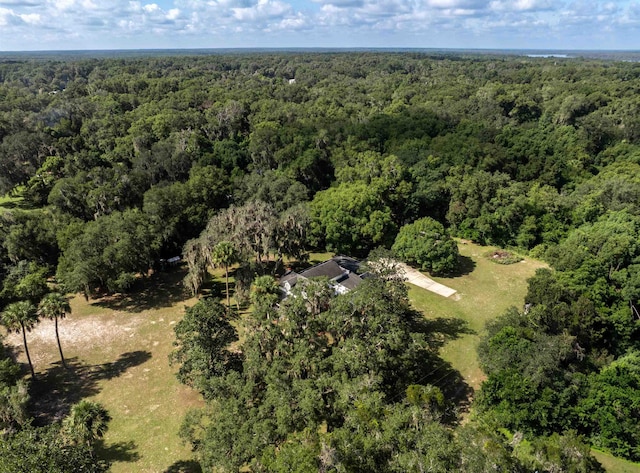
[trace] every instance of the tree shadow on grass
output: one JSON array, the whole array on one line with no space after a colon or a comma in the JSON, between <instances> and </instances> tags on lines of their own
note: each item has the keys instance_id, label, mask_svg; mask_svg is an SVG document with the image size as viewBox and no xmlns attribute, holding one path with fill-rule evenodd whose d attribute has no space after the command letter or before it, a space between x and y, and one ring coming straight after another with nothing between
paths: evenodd
<instances>
[{"instance_id":1,"label":"tree shadow on grass","mask_svg":"<svg viewBox=\"0 0 640 473\"><path fill-rule=\"evenodd\" d=\"M455 408L447 411L443 420L450 423L457 423L459 411L467 411L473 394L473 388L467 384L461 373L439 355L439 350L449 341L457 339L463 335L476 333L468 325L467 321L456 318L439 317L434 319L426 319L420 312L415 312L411 331L422 334L426 340L428 348L420 352L420 359L416 360L415 365L417 369L413 377L421 385L429 384L437 387L443 392L445 399L449 400Z\"/></svg>"},{"instance_id":2,"label":"tree shadow on grass","mask_svg":"<svg viewBox=\"0 0 640 473\"><path fill-rule=\"evenodd\" d=\"M140 459L140 455L136 450L138 445L133 441L119 442L106 446L104 440L100 440L96 445L96 452L99 458L108 461L109 463L120 462L134 462Z\"/></svg>"},{"instance_id":3,"label":"tree shadow on grass","mask_svg":"<svg viewBox=\"0 0 640 473\"><path fill-rule=\"evenodd\" d=\"M444 360L438 356L432 356L427 363L430 369L423 377L423 381L419 384L429 384L438 387L444 395L444 398L451 402L456 408L446 413L444 421L454 424L458 422L458 413L468 411L474 391L472 387L468 385L461 373L452 366L450 362Z\"/></svg>"},{"instance_id":4,"label":"tree shadow on grass","mask_svg":"<svg viewBox=\"0 0 640 473\"><path fill-rule=\"evenodd\" d=\"M140 365L151 359L152 355L151 352L139 350L132 352L128 352L120 355L116 361L104 363L98 366L95 374L98 379L112 379L120 376L130 368Z\"/></svg>"},{"instance_id":5,"label":"tree shadow on grass","mask_svg":"<svg viewBox=\"0 0 640 473\"><path fill-rule=\"evenodd\" d=\"M137 313L147 310L173 306L175 304L185 299L185 292L183 284L183 280L186 275L186 269L182 268L178 268L162 272L157 272L148 277L139 279L129 292L110 295L106 295L97 300L93 301L92 305L111 309Z\"/></svg>"},{"instance_id":6,"label":"tree shadow on grass","mask_svg":"<svg viewBox=\"0 0 640 473\"><path fill-rule=\"evenodd\" d=\"M226 302L226 288L224 277L220 278L208 277L200 289L199 293L202 297L207 298L214 298L218 300L225 299ZM233 293L233 289L234 285L233 282L230 282L229 287L231 295ZM230 271L230 277L232 274Z\"/></svg>"},{"instance_id":7,"label":"tree shadow on grass","mask_svg":"<svg viewBox=\"0 0 640 473\"><path fill-rule=\"evenodd\" d=\"M163 473L202 473L202 469L200 465L197 461L191 460L186 461L182 460L176 462L167 468Z\"/></svg>"},{"instance_id":8,"label":"tree shadow on grass","mask_svg":"<svg viewBox=\"0 0 640 473\"><path fill-rule=\"evenodd\" d=\"M151 358L151 353L147 351L136 351L121 354L116 361L95 365L86 364L77 358L67 359L68 370L64 368L60 362L56 363L34 379L30 386L30 394L31 400L30 411L33 416L35 425L46 425L52 422L61 420L69 414L72 405L85 398L93 396L101 391L99 383L104 380L109 380L120 376L132 367L143 364Z\"/></svg>"},{"instance_id":9,"label":"tree shadow on grass","mask_svg":"<svg viewBox=\"0 0 640 473\"><path fill-rule=\"evenodd\" d=\"M458 263L456 268L452 271L442 276L448 278L459 277L470 274L474 271L476 267L476 263L471 257L460 255L458 255Z\"/></svg>"},{"instance_id":10,"label":"tree shadow on grass","mask_svg":"<svg viewBox=\"0 0 640 473\"><path fill-rule=\"evenodd\" d=\"M420 322L422 332L427 335L431 347L435 348L439 348L449 341L459 339L462 335L473 334L477 334L474 330L470 328L468 322L464 320L456 318L439 317L434 319L427 319L423 318Z\"/></svg>"}]
</instances>

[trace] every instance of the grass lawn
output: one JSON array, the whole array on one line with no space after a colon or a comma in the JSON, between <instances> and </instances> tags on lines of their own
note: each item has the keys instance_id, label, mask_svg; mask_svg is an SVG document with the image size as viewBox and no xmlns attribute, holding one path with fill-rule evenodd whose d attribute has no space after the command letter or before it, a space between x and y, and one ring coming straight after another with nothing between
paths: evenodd
<instances>
[{"instance_id":1,"label":"grass lawn","mask_svg":"<svg viewBox=\"0 0 640 473\"><path fill-rule=\"evenodd\" d=\"M630 462L626 460L614 457L609 454L594 450L590 451L594 457L600 462L607 472L614 473L640 473L640 464Z\"/></svg>"},{"instance_id":2,"label":"grass lawn","mask_svg":"<svg viewBox=\"0 0 640 473\"><path fill-rule=\"evenodd\" d=\"M433 278L434 280L459 291L453 297L446 298L411 285L409 294L414 307L423 313L429 319L454 318L466 321L466 333L460 333L444 344L441 350L441 356L460 372L469 386L474 389L478 388L484 377L478 363L476 349L480 336L483 332L486 322L500 315L511 306L522 307L527 288L526 280L533 275L538 268L545 267L544 263L526 258L521 262L509 265L503 265L492 262L484 256L490 248L469 243L459 245L462 265L460 275L448 278Z\"/></svg>"},{"instance_id":3,"label":"grass lawn","mask_svg":"<svg viewBox=\"0 0 640 473\"><path fill-rule=\"evenodd\" d=\"M127 297L108 297L87 302L80 295L71 301L72 314L60 323L60 335L64 353L71 368L68 372L60 366L52 323L42 322L36 330L27 335L37 376L33 388L40 401L34 406L43 421L50 420L52 410L58 417L67 414L69 405L85 398L101 402L113 417L103 443L99 447L99 456L113 461L112 473L159 473L167 471L178 472L196 472L190 450L178 437L178 430L187 410L202 405L201 397L194 391L180 384L174 376L175 369L169 366L168 359L174 338L173 325L183 317L185 305L193 305L196 299L186 299L182 294L181 280L184 274L180 271L162 273L146 282L146 288ZM11 335L8 340L21 347L21 336ZM25 361L21 353L20 360Z\"/></svg>"},{"instance_id":4,"label":"grass lawn","mask_svg":"<svg viewBox=\"0 0 640 473\"><path fill-rule=\"evenodd\" d=\"M142 283L138 290L127 296L112 296L86 302L80 295L71 300L72 314L60 323L61 339L70 370L64 370L60 365L52 323L43 322L27 336L38 379L33 384L33 397L39 399L34 408L41 423L66 415L70 405L84 398L102 402L113 417L106 436L99 448L99 455L113 462L111 471L115 473L189 473L200 472L188 447L183 445L177 434L187 409L204 405L201 397L194 391L178 383L168 359L174 338L173 326L183 317L185 306L195 305L196 299L183 296L181 282L184 272L177 270L157 275ZM464 266L461 276L435 279L457 290L458 295L447 299L416 287L410 287L410 296L415 307L446 333L449 326L451 336L442 340L441 356L462 374L469 387L477 388L484 377L478 365L475 349L486 322L499 315L512 304L521 308L526 290L526 281L543 263L531 260L506 266L495 264L483 256L487 249L473 244L460 244L460 250ZM640 466L597 452L593 453L609 472L640 473ZM217 270L211 291L224 300L223 270ZM21 348L21 335L11 334L6 341ZM324 261L331 254L313 254L309 263ZM453 318L466 321L465 331L452 322ZM25 356L21 353L19 359L26 363Z\"/></svg>"}]
</instances>

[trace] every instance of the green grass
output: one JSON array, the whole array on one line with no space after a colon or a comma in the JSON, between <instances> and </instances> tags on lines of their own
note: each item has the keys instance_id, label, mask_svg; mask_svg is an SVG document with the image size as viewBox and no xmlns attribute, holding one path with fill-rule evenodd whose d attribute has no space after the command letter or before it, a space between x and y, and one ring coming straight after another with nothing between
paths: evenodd
<instances>
[{"instance_id":1,"label":"green grass","mask_svg":"<svg viewBox=\"0 0 640 473\"><path fill-rule=\"evenodd\" d=\"M411 285L409 294L414 307L423 313L428 319L447 318L457 318L466 322L469 333L463 333L444 344L441 350L441 356L460 372L469 386L476 390L484 378L478 362L476 350L481 335L485 329L486 322L500 315L511 306L522 307L527 288L527 279L533 275L538 268L545 267L544 263L526 258L521 262L510 265L495 264L484 256L492 248L484 247L470 243L459 244L461 259L461 275L448 278L432 278L437 281L458 291L456 295L446 298Z\"/></svg>"},{"instance_id":2,"label":"green grass","mask_svg":"<svg viewBox=\"0 0 640 473\"><path fill-rule=\"evenodd\" d=\"M614 457L609 454L592 449L591 452L594 457L600 462L607 472L616 473L640 473L640 464L631 462L626 460Z\"/></svg>"},{"instance_id":3,"label":"green grass","mask_svg":"<svg viewBox=\"0 0 640 473\"><path fill-rule=\"evenodd\" d=\"M185 305L193 305L196 300L183 297L181 285L182 271L161 274L143 283L143 288L127 297L113 296L87 302L80 295L71 300L72 312L69 318L60 322L62 346L71 368L68 372L61 367L51 327L43 323L40 330L29 334L30 348L37 373L37 380L32 387L39 400L34 406L42 421L50 420L52 410L59 416L67 413L69 405L83 398L100 402L106 407L112 417L107 434L98 449L98 455L113 462L111 471L115 473L163 473L173 466L172 471L199 471L188 467L193 458L189 447L183 445L178 436L179 427L188 409L204 405L199 394L179 383L174 374L175 368L169 366L168 359L174 339L173 325L183 317ZM185 469L178 469L177 465L186 465Z\"/></svg>"},{"instance_id":4,"label":"green grass","mask_svg":"<svg viewBox=\"0 0 640 473\"><path fill-rule=\"evenodd\" d=\"M409 294L414 307L423 313L428 319L435 320L439 318L456 318L465 321L469 330L474 333L462 333L445 342L440 351L441 356L460 372L467 384L477 390L485 376L479 366L476 349L481 335L484 331L487 322L502 314L510 306L521 308L527 291L527 279L533 275L538 268L545 267L544 263L527 258L521 262L508 265L496 264L486 257L487 252L495 249L469 243L458 244L464 267L460 275L452 278L432 278L437 281L457 290L458 294L449 298L445 298L414 286L410 286ZM593 454L609 473L640 473L640 465L592 449Z\"/></svg>"},{"instance_id":5,"label":"green grass","mask_svg":"<svg viewBox=\"0 0 640 473\"><path fill-rule=\"evenodd\" d=\"M160 274L142 283L140 288L128 296L113 296L87 302L79 295L71 301L72 313L68 320L61 321L61 336L64 352L72 368L69 372L61 368L51 327L43 324L40 330L29 334L30 347L38 377L33 390L42 400L35 405L44 421L52 410L63 414L70 404L84 398L102 402L113 417L103 443L99 449L99 455L112 461L112 473L128 473L195 472L192 454L179 438L177 433L187 409L204 405L201 398L195 391L179 384L167 360L174 338L173 326L183 317L185 306L192 306L197 300L183 296L181 285L182 271ZM415 307L431 320L456 318L466 321L473 334L463 334L446 342L441 349L442 356L460 372L471 387L478 388L483 376L477 362L475 349L486 322L499 315L511 305L521 307L526 290L526 281L542 263L527 259L523 262L507 266L494 264L482 256L487 248L471 244L460 244L465 273L452 278L435 278L440 282L458 290L460 296L447 299L415 287L410 287L410 295ZM597 452L593 453L609 472L640 473L640 466ZM214 290L224 301L222 269L214 273ZM324 261L330 254L313 254L310 263ZM16 345L21 346L21 338L12 335ZM66 327L75 327L71 334L64 331Z\"/></svg>"}]
</instances>

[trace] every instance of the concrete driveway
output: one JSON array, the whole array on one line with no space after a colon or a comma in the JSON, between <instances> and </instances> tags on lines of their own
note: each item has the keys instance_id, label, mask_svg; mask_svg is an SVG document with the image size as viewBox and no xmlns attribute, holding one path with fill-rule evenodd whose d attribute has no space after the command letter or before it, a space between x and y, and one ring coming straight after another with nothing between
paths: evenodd
<instances>
[{"instance_id":1,"label":"concrete driveway","mask_svg":"<svg viewBox=\"0 0 640 473\"><path fill-rule=\"evenodd\" d=\"M416 270L403 263L399 263L400 266L404 271L408 282L417 286L425 289L447 298L457 293L457 291L441 284L433 280Z\"/></svg>"}]
</instances>

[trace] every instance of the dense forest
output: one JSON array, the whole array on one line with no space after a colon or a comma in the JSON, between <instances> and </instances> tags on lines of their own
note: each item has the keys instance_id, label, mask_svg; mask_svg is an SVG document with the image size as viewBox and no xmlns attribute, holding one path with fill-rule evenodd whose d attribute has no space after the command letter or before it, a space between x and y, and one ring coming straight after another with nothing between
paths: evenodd
<instances>
[{"instance_id":1,"label":"dense forest","mask_svg":"<svg viewBox=\"0 0 640 473\"><path fill-rule=\"evenodd\" d=\"M188 269L184 291L202 293L211 267L233 268L236 305L253 308L240 323L229 301L203 297L176 327L176 348L171 358L181 381L202 392L208 407L187 416L182 434L192 445L204 471L468 471L601 471L589 453L589 445L636 462L640 460L640 64L597 60L403 53L332 53L235 54L187 57L0 59L0 193L20 198L14 207L0 212L0 305L4 327L25 334L39 317L65 317L65 294L81 292L88 300L105 293L130 291L167 259L180 255ZM390 255L438 275L456 270L457 248L451 236L512 249L550 263L530 280L525 305L501 314L488 326L478 353L487 378L474 398L470 416L460 426L459 391L431 377L437 354L430 344L429 327L410 305L404 284L397 279ZM105 471L91 447L103 432L109 415L98 404L78 404L65 420L46 426L32 426L29 413L29 378L2 349L0 365L0 471ZM312 281L280 305L274 275L282 274L286 261L303 261L311 249L368 258L371 277L351 293L333 297L322 282ZM83 414L97 430L87 434L73 421ZM43 457L51 464L36 469Z\"/></svg>"}]
</instances>

